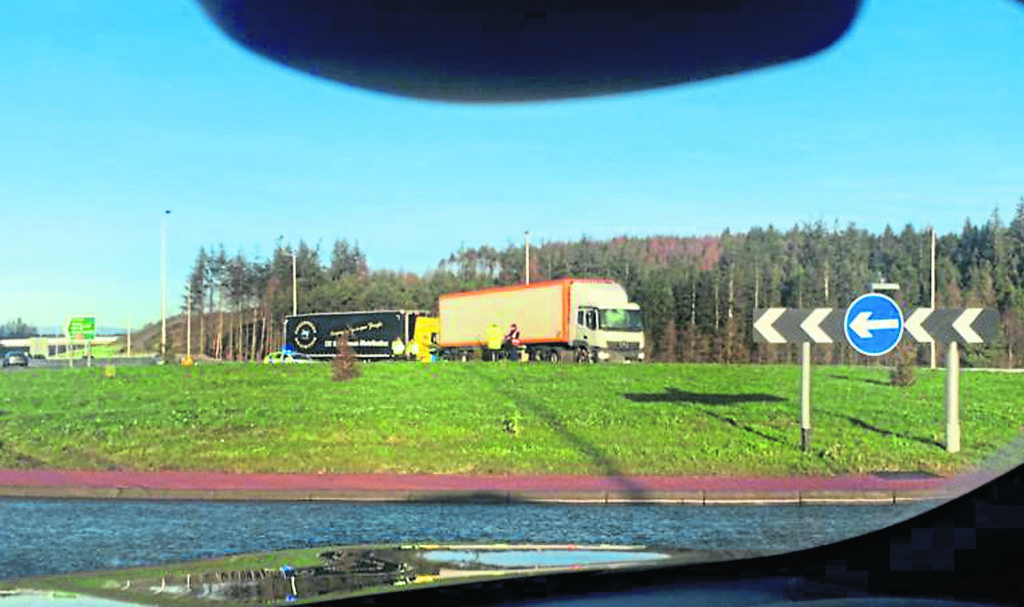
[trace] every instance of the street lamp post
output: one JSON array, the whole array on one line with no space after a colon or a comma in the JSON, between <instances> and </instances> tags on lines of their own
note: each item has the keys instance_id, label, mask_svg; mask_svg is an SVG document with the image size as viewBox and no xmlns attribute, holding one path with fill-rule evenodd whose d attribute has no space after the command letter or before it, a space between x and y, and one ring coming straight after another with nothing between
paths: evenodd
<instances>
[{"instance_id":1,"label":"street lamp post","mask_svg":"<svg viewBox=\"0 0 1024 607\"><path fill-rule=\"evenodd\" d=\"M297 314L297 280L296 261L296 257L295 253L292 253L292 287L293 301L292 314L293 316Z\"/></svg>"},{"instance_id":2,"label":"street lamp post","mask_svg":"<svg viewBox=\"0 0 1024 607\"><path fill-rule=\"evenodd\" d=\"M529 235L529 231L525 231L525 284L529 286L530 280L530 254Z\"/></svg>"},{"instance_id":3,"label":"street lamp post","mask_svg":"<svg viewBox=\"0 0 1024 607\"><path fill-rule=\"evenodd\" d=\"M187 343L186 350L186 358L191 360L191 307L192 303L191 282L188 286L186 308L187 306L187 324L186 331L187 335L186 342Z\"/></svg>"},{"instance_id":4,"label":"street lamp post","mask_svg":"<svg viewBox=\"0 0 1024 607\"><path fill-rule=\"evenodd\" d=\"M161 217L161 294L160 308L161 310L161 358L166 360L166 216L170 214L171 210L166 210Z\"/></svg>"}]
</instances>

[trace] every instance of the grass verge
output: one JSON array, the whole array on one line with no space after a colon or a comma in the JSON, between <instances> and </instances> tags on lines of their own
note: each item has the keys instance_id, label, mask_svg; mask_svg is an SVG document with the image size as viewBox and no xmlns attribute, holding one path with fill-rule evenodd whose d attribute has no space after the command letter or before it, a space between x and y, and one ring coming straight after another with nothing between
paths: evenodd
<instances>
[{"instance_id":1,"label":"grass verge","mask_svg":"<svg viewBox=\"0 0 1024 607\"><path fill-rule=\"evenodd\" d=\"M247 472L538 474L828 474L915 470L944 474L972 466L1015 437L1024 422L1024 375L966 372L961 376L963 452L951 456L943 450L943 371L918 370L919 381L910 387L890 387L886 369L853 367L815 367L812 382L813 449L807 454L800 450L800 368L793 366L738 366L646 364L629 366L460 363L364 365L363 376L347 383L331 383L328 364L280 367L246 364L177 367L119 368L112 378L99 369L42 369L0 374L0 468L199 470Z\"/></svg>"}]
</instances>

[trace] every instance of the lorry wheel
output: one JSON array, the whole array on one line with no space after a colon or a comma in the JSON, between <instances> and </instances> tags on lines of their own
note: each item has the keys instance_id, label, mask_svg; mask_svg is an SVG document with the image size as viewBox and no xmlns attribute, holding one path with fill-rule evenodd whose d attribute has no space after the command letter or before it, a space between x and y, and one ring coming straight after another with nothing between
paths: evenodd
<instances>
[{"instance_id":1,"label":"lorry wheel","mask_svg":"<svg viewBox=\"0 0 1024 607\"><path fill-rule=\"evenodd\" d=\"M584 348L581 348L576 351L575 359L577 363L588 364L593 361L588 350Z\"/></svg>"},{"instance_id":2,"label":"lorry wheel","mask_svg":"<svg viewBox=\"0 0 1024 607\"><path fill-rule=\"evenodd\" d=\"M546 360L551 363L558 363L561 361L561 357L559 351L553 349L548 351L547 355Z\"/></svg>"}]
</instances>

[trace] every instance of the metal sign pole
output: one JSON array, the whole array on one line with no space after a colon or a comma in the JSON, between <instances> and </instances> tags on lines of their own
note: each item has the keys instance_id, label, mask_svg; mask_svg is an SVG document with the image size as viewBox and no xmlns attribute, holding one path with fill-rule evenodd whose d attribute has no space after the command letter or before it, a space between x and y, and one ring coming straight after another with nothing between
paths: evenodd
<instances>
[{"instance_id":1,"label":"metal sign pole","mask_svg":"<svg viewBox=\"0 0 1024 607\"><path fill-rule=\"evenodd\" d=\"M810 342L802 342L802 373L801 396L801 439L802 449L807 452L810 448L811 434L810 409L810 375L811 357Z\"/></svg>"},{"instance_id":2,"label":"metal sign pole","mask_svg":"<svg viewBox=\"0 0 1024 607\"><path fill-rule=\"evenodd\" d=\"M65 353L68 359L69 363L69 368L73 368L72 334L71 335L70 324L71 320L69 316L65 322L65 334L67 341L65 348Z\"/></svg>"},{"instance_id":3,"label":"metal sign pole","mask_svg":"<svg viewBox=\"0 0 1024 607\"><path fill-rule=\"evenodd\" d=\"M935 270L936 246L936 240L934 226L931 229L931 256L930 295L930 307L933 311L936 307ZM936 369L936 349L935 340L929 342L930 350L930 369Z\"/></svg>"},{"instance_id":4,"label":"metal sign pole","mask_svg":"<svg viewBox=\"0 0 1024 607\"><path fill-rule=\"evenodd\" d=\"M959 359L957 342L953 341L948 344L947 355L947 368L945 405L946 419L946 450L950 453L956 453L960 451L959 399Z\"/></svg>"}]
</instances>

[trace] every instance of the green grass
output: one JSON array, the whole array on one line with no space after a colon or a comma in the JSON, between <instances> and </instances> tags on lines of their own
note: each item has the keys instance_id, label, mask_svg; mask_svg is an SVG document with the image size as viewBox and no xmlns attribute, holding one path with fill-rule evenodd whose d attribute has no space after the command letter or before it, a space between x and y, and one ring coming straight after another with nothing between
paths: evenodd
<instances>
[{"instance_id":1,"label":"green grass","mask_svg":"<svg viewBox=\"0 0 1024 607\"><path fill-rule=\"evenodd\" d=\"M365 364L362 377L348 383L332 383L328 364L283 368L237 364L184 367L117 368L116 377L105 377L102 369L41 369L0 375L0 466L78 469L199 470L278 472L346 472L680 474L829 474L891 470L921 470L946 473L974 465L1016 436L1024 420L1024 374L962 373L962 452L951 456L943 448L943 371L918 370L918 383L908 388L890 387L886 369L853 367L815 367L812 384L813 450L807 454L800 450L799 368L795 366L632 365L412 364Z\"/></svg>"}]
</instances>

